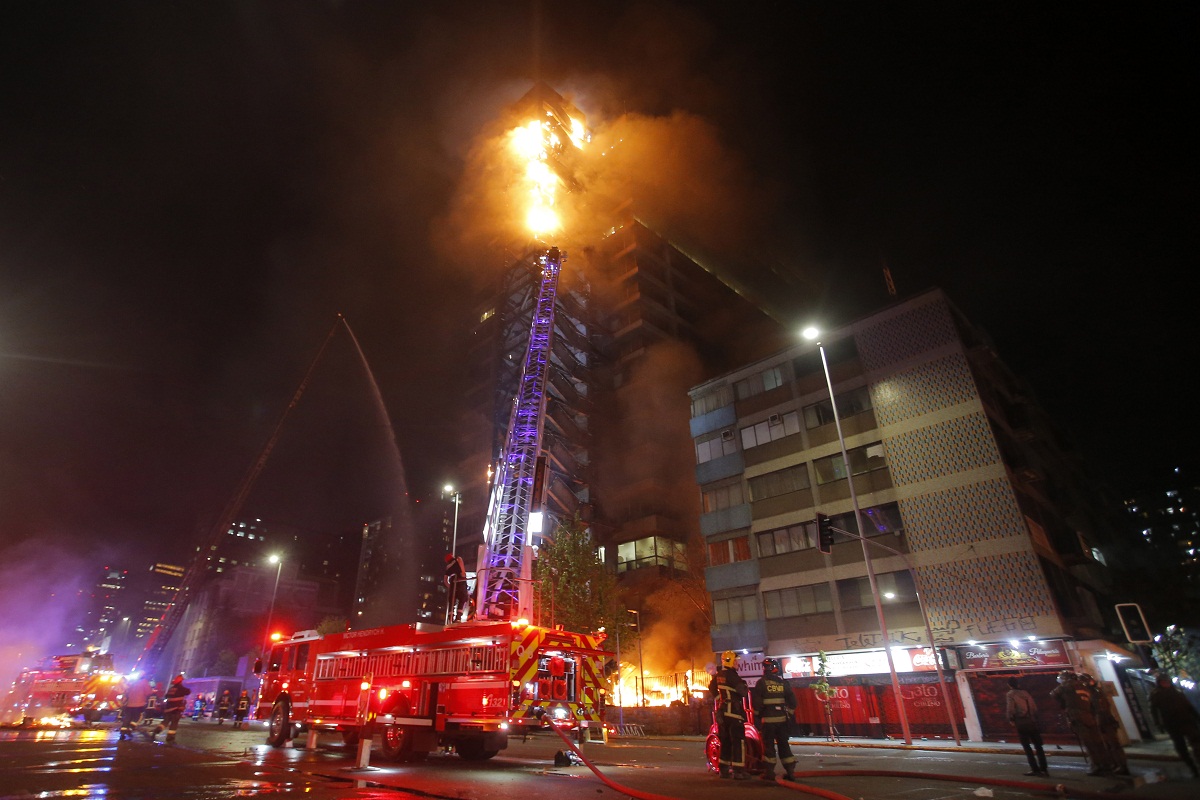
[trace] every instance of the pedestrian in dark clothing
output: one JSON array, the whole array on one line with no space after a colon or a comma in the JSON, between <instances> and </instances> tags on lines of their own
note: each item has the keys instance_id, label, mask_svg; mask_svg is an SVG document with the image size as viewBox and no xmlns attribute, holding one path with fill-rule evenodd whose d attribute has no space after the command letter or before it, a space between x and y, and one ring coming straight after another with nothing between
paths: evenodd
<instances>
[{"instance_id":1,"label":"pedestrian in dark clothing","mask_svg":"<svg viewBox=\"0 0 1200 800\"><path fill-rule=\"evenodd\" d=\"M167 733L166 744L174 744L178 724L186 708L186 697L191 693L190 689L183 684L183 675L181 674L175 677L166 692L163 705L163 720L149 735L150 741L155 741L157 735L165 729Z\"/></svg>"},{"instance_id":2,"label":"pedestrian in dark clothing","mask_svg":"<svg viewBox=\"0 0 1200 800\"><path fill-rule=\"evenodd\" d=\"M217 704L216 708L217 724L221 726L228 717L230 712L231 700L229 690L224 690Z\"/></svg>"},{"instance_id":3,"label":"pedestrian in dark clothing","mask_svg":"<svg viewBox=\"0 0 1200 800\"><path fill-rule=\"evenodd\" d=\"M463 559L448 552L445 556L446 567L444 573L444 581L449 590L448 602L452 604L451 622L466 622L469 612L470 600L465 567Z\"/></svg>"},{"instance_id":4,"label":"pedestrian in dark clothing","mask_svg":"<svg viewBox=\"0 0 1200 800\"><path fill-rule=\"evenodd\" d=\"M764 747L764 765L761 780L773 782L777 755L784 771L784 778L789 781L795 781L794 773L795 759L789 745L789 722L794 716L797 699L783 677L779 661L774 658L766 658L763 662L764 675L750 691L751 704Z\"/></svg>"},{"instance_id":5,"label":"pedestrian in dark clothing","mask_svg":"<svg viewBox=\"0 0 1200 800\"><path fill-rule=\"evenodd\" d=\"M245 720L249 712L250 700L247 690L243 690L238 699L234 714L235 721L240 729L243 725Z\"/></svg>"},{"instance_id":6,"label":"pedestrian in dark clothing","mask_svg":"<svg viewBox=\"0 0 1200 800\"><path fill-rule=\"evenodd\" d=\"M1080 673L1079 680L1092 695L1093 712L1097 719L1100 736L1106 752L1106 762L1112 769L1115 775L1130 776L1127 759L1119 737L1120 723L1112 708L1110 700L1103 687L1088 673Z\"/></svg>"},{"instance_id":7,"label":"pedestrian in dark clothing","mask_svg":"<svg viewBox=\"0 0 1200 800\"><path fill-rule=\"evenodd\" d=\"M1200 777L1200 772L1197 768L1197 760L1200 760L1200 714L1185 695L1173 683L1170 676L1165 673L1159 673L1156 677L1156 685L1150 694L1150 703L1154 719L1169 735L1180 758L1191 770L1193 777ZM1196 757L1194 761L1188 750L1188 743Z\"/></svg>"},{"instance_id":8,"label":"pedestrian in dark clothing","mask_svg":"<svg viewBox=\"0 0 1200 800\"><path fill-rule=\"evenodd\" d=\"M1048 776L1047 762L1043 747L1042 735L1037 717L1037 705L1029 692L1020 688L1018 679L1014 677L1008 680L1009 690L1006 695L1006 717L1015 727L1030 767L1030 771L1023 774L1027 776Z\"/></svg>"},{"instance_id":9,"label":"pedestrian in dark clothing","mask_svg":"<svg viewBox=\"0 0 1200 800\"><path fill-rule=\"evenodd\" d=\"M745 702L747 695L747 685L736 670L737 656L733 651L725 651L721 656L721 667L713 677L709 686L709 692L714 697L716 705L714 712L720 747L719 762L719 777L745 780L749 778L745 768Z\"/></svg>"},{"instance_id":10,"label":"pedestrian in dark clothing","mask_svg":"<svg viewBox=\"0 0 1200 800\"><path fill-rule=\"evenodd\" d=\"M1116 767L1108 761L1107 752L1100 734L1099 723L1093 710L1092 693L1079 681L1077 676L1069 670L1063 670L1058 677L1058 686L1050 693L1065 713L1069 724L1084 750L1091 766L1088 776L1097 776L1110 774Z\"/></svg>"}]
</instances>

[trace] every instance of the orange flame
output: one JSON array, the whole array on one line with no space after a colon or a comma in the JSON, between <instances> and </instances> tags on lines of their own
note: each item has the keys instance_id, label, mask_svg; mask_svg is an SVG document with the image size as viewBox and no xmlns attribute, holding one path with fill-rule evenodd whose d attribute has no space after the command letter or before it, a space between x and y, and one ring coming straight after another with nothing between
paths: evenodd
<instances>
[{"instance_id":1,"label":"orange flame","mask_svg":"<svg viewBox=\"0 0 1200 800\"><path fill-rule=\"evenodd\" d=\"M539 236L556 231L561 227L561 221L555 207L557 194L561 181L549 162L552 154L562 149L564 144L556 128L550 122L534 120L512 130L509 135L510 144L517 157L524 161L524 169L521 178L528 202L525 212L525 223L534 234ZM562 130L576 148L581 148L585 140L585 130L582 121L570 118L570 131Z\"/></svg>"}]
</instances>

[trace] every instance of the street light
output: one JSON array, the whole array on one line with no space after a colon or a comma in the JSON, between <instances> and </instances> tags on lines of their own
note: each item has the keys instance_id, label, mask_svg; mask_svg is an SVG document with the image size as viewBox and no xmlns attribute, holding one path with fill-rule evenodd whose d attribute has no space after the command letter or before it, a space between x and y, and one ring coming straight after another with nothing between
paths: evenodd
<instances>
[{"instance_id":1,"label":"street light","mask_svg":"<svg viewBox=\"0 0 1200 800\"><path fill-rule=\"evenodd\" d=\"M455 490L452 485L446 484L443 489L443 493L451 495L454 503L454 514L452 534L452 540L450 552L456 556L457 529L459 506L461 502L461 491Z\"/></svg>"},{"instance_id":2,"label":"street light","mask_svg":"<svg viewBox=\"0 0 1200 800\"><path fill-rule=\"evenodd\" d=\"M282 558L277 554L273 554L268 557L268 563L276 564L277 568L276 575L269 608L262 652L266 656L270 639L273 610L276 598L280 577L282 565Z\"/></svg>"},{"instance_id":3,"label":"street light","mask_svg":"<svg viewBox=\"0 0 1200 800\"><path fill-rule=\"evenodd\" d=\"M450 495L454 503L454 513L450 554L457 559L456 547L459 506L461 502L461 492L455 490L452 485L446 484L443 488L443 496ZM454 597L448 596L446 604L444 623L449 625L450 613L455 601ZM449 591L456 592L456 586L450 585ZM464 618L469 611L464 611ZM462 579L465 580L465 574Z\"/></svg>"},{"instance_id":4,"label":"street light","mask_svg":"<svg viewBox=\"0 0 1200 800\"><path fill-rule=\"evenodd\" d=\"M853 475L837 408L835 396L825 352L820 338L820 332L817 328L810 326L801 331L804 338L817 343L826 382L851 500L858 535L861 542L868 579L875 606L892 683L894 696L905 744L911 745L912 737L891 650L891 645L870 552L864 532L861 514L853 481Z\"/></svg>"},{"instance_id":5,"label":"street light","mask_svg":"<svg viewBox=\"0 0 1200 800\"><path fill-rule=\"evenodd\" d=\"M627 609L627 612L635 615L636 629L638 637L639 673L640 695L640 705L645 708L646 702L645 698L644 675L644 666L642 650L642 641L640 625L640 615L637 610Z\"/></svg>"}]
</instances>

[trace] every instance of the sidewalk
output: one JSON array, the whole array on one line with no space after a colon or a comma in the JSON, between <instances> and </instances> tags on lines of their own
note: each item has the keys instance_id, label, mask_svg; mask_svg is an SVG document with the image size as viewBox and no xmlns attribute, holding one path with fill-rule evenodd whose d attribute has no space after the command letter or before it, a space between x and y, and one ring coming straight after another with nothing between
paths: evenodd
<instances>
[{"instance_id":1,"label":"sidewalk","mask_svg":"<svg viewBox=\"0 0 1200 800\"><path fill-rule=\"evenodd\" d=\"M832 742L824 739L792 737L788 743L793 747L824 747L875 748L905 750L951 751L987 753L999 752L1016 755L1024 755L1019 742L982 742L962 740L962 745L956 745L953 739L914 739L910 746L898 739L845 738ZM1180 762L1170 740L1165 738L1155 741L1133 741L1124 748L1127 758L1140 760ZM1045 745L1046 752L1062 756L1076 755L1084 757L1079 746L1057 745L1049 743Z\"/></svg>"}]
</instances>

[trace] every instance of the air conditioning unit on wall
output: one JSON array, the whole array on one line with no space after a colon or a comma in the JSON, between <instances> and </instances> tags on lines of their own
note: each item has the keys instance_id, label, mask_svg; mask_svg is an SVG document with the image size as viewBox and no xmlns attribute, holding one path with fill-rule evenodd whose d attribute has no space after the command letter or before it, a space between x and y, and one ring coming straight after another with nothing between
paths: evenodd
<instances>
[{"instance_id":1,"label":"air conditioning unit on wall","mask_svg":"<svg viewBox=\"0 0 1200 800\"><path fill-rule=\"evenodd\" d=\"M730 441L734 439L734 434L732 429L729 429L722 431L721 436L722 441Z\"/></svg>"}]
</instances>

